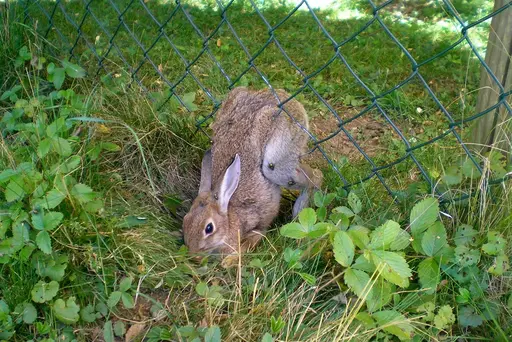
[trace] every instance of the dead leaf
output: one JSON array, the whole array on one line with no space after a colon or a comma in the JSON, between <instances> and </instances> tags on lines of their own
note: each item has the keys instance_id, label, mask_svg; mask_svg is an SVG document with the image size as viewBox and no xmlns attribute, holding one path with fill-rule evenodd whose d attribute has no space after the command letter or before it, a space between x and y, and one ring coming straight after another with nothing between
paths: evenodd
<instances>
[{"instance_id":1,"label":"dead leaf","mask_svg":"<svg viewBox=\"0 0 512 342\"><path fill-rule=\"evenodd\" d=\"M111 132L110 128L109 128L106 126L102 124L98 124L97 127L98 132L102 134L109 134Z\"/></svg>"},{"instance_id":2,"label":"dead leaf","mask_svg":"<svg viewBox=\"0 0 512 342\"><path fill-rule=\"evenodd\" d=\"M221 47L222 43L220 38L218 39L217 40L216 45L218 46L216 47Z\"/></svg>"},{"instance_id":3,"label":"dead leaf","mask_svg":"<svg viewBox=\"0 0 512 342\"><path fill-rule=\"evenodd\" d=\"M161 74L163 71L163 66L164 65L160 64L158 66L158 70Z\"/></svg>"},{"instance_id":4,"label":"dead leaf","mask_svg":"<svg viewBox=\"0 0 512 342\"><path fill-rule=\"evenodd\" d=\"M145 328L147 326L143 323L136 323L130 327L126 333L125 338L125 342L129 342L134 340L136 337L140 335Z\"/></svg>"}]
</instances>

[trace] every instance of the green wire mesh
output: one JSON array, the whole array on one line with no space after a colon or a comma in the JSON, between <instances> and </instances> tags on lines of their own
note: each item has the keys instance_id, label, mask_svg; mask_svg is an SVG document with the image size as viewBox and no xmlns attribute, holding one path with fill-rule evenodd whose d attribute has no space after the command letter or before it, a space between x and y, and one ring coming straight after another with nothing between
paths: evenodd
<instances>
[{"instance_id":1,"label":"green wire mesh","mask_svg":"<svg viewBox=\"0 0 512 342\"><path fill-rule=\"evenodd\" d=\"M200 117L197 122L198 129L202 129L218 110L222 101L216 98L197 73L195 66L207 60L226 82L227 86L224 92L241 84L245 75L255 72L274 94L278 102L281 114L293 116L286 111L285 104L305 91L311 92L328 110L336 120L337 126L329 135L320 139L303 127L311 138L313 147L311 152L318 151L322 154L340 179L346 189L371 179L377 179L391 196L396 199L397 191L393 189L383 172L407 160L416 166L429 190L437 195L442 202L466 199L473 194L474 190L465 191L459 196L447 198L415 154L420 149L449 136L454 137L474 167L481 173L485 170L474 153L466 145L457 129L481 117L503 109L512 117L512 107L506 102L512 91L506 90L486 63L468 34L469 30L504 11L512 11L512 2L473 22L465 23L449 0L443 0L444 7L460 26L460 37L446 48L423 60L416 60L386 25L380 12L394 2L390 0L377 5L374 1L368 0L373 12L367 22L342 41L336 41L323 24L311 6L315 2L303 0L276 24L270 24L256 0L248 0L251 9L259 17L266 28L266 37L258 37L262 42L260 47L252 53L229 20L242 8L234 6L235 0L227 1L216 0L218 24L206 34L185 4L178 0L165 6L166 14L152 12L145 0L94 0L50 1L24 0L24 22L34 27L49 42L48 48L55 54L81 65L80 53L88 50L95 64L93 68L97 75L112 75L122 70L129 72L132 83L137 84L154 101L162 108L170 101L178 102L187 111L191 111L179 89L185 82L193 82L203 91L211 105L209 113ZM440 100L422 74L423 67L435 60L441 58L463 43L468 45L499 90L499 97L496 103L483 111L457 120ZM372 25L377 25L406 57L410 66L410 75L394 86L382 92L376 92L366 83L347 59L350 49L343 49ZM405 87L412 82L421 84L447 121L447 127L441 134L427 141L413 145L379 101L392 92ZM323 65L316 70L308 73L299 67L285 49L278 38L279 29L301 8L306 9L327 44L332 47L332 54ZM370 101L366 107L351 117L343 119L339 112L333 108L318 89L313 79L333 64L341 62L356 82L363 89ZM404 154L394 161L379 165L361 146L347 127L350 123L372 111L377 113L387 124L404 146ZM370 173L360 175L357 180L348 181L322 145L339 134L344 134L371 167ZM259 58L270 48L276 49L302 81L302 85L292 92L290 98L279 98L268 76L259 68ZM215 37L219 31L228 31L241 49L243 58L239 62L239 71L234 75L227 70L224 61L216 57L212 50L218 43ZM186 27L181 28L193 31L201 46L198 52L192 54L179 43L179 31L168 32L167 27L178 15L185 19ZM182 70L178 77L169 75L151 56L152 50L163 44L176 58L172 68ZM129 10L138 10L141 20L150 20L154 31L144 33L150 43L142 43L136 24L126 22L125 18ZM141 70L149 66L167 90L163 99L155 97L155 93L145 85ZM92 36L83 32L86 25L94 25L96 32L108 38L108 43L99 49ZM485 189L494 184L499 184L511 177L509 172L500 178L486 177ZM137 63L126 56L127 50L134 48L142 52L142 57ZM69 3L79 4L80 12L70 13ZM125 40L119 37L127 34L134 45L126 48ZM114 14L115 20L106 20L103 12L107 10Z\"/></svg>"}]
</instances>

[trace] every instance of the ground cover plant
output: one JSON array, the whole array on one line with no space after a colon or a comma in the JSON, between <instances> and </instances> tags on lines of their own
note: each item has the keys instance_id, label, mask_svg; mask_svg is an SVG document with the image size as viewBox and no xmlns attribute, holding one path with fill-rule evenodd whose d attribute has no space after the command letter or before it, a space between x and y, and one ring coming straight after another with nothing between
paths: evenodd
<instances>
[{"instance_id":1,"label":"ground cover plant","mask_svg":"<svg viewBox=\"0 0 512 342\"><path fill-rule=\"evenodd\" d=\"M509 268L511 214L510 183L486 189L487 177L502 178L511 172L505 152L493 150L479 157L486 165L484 174L473 168L452 139L439 141L418 155L441 190L454 196L474 189L476 195L466 200L442 205L424 184L409 164L399 164L386 174L397 190L398 204L371 180L347 191L319 156L311 156L326 172L326 186L315 194L311 208L304 209L296 220L290 222L291 194L285 194L282 214L262 244L234 267L225 269L218 258L205 256L201 262L192 261L181 241L181 218L198 188L200 159L210 140L196 130L195 124L214 107L208 97L190 81L179 86L182 103L173 97L161 106L168 93L151 66L145 62L137 76L157 101L153 101L130 79L129 70L93 77L92 51L79 44L71 61L55 53L56 31L42 39L32 21L22 25L23 9L14 6L3 12L0 103L2 139L0 153L1 222L0 231L0 340L65 341L113 340L180 341L365 341L490 340L511 340L512 287ZM480 66L463 47L434 64L425 72L455 115L465 116L475 108ZM407 2L384 18L405 43L414 45L414 55L427 57L450 43L455 32L437 23L447 18L441 7L416 7ZM356 40L347 55L374 87L385 89L407 76L406 65L375 27ZM382 105L412 138L422 141L436 136L443 127L438 113L417 84L390 94ZM301 12L276 33L294 58L311 72L321 65L327 48L317 37L309 16ZM312 80L335 108L349 117L369 101L343 68L333 67ZM382 121L378 127L353 131L377 161L386 162L399 156L403 147ZM243 3L228 15L252 50L264 43L264 24ZM270 51L259 60L273 85L293 91L300 80L278 53ZM341 37L363 21L366 5L355 2L339 11L350 11L351 19L340 20L336 11L319 12L319 16ZM356 180L364 171L364 165L342 139L327 150L347 177ZM327 109L306 93L301 99L310 113L314 134L328 134L333 125ZM244 56L227 30L220 30L214 55L236 69ZM168 27L176 33L178 48L192 57L202 47L182 16ZM226 80L204 59L193 70L220 99L226 94ZM135 2L124 16L144 44L150 44L151 20L137 15L143 2ZM179 77L178 62L162 43L149 53L169 77ZM119 50L136 66L144 56L125 28L121 28ZM189 6L188 11L207 33L216 26L211 7ZM106 26L118 14L93 2L88 5ZM284 5L268 9L264 14L274 24L291 10ZM173 7L169 2L144 2L161 18ZM453 2L468 20L481 15L464 1ZM88 36L97 51L108 48L107 36ZM255 73L242 78L241 85L264 87ZM65 7L76 18L85 4L71 1ZM68 21L60 11L53 16L54 25L66 29ZM411 20L405 23L393 16L412 8ZM85 36L95 31L90 16L81 28ZM104 61L111 68L122 63L115 53ZM379 118L372 116L357 124L365 127ZM486 38L485 27L474 35ZM484 12L490 5L483 1L479 9ZM46 25L43 15L37 25ZM231 78L240 70L229 70Z\"/></svg>"}]
</instances>

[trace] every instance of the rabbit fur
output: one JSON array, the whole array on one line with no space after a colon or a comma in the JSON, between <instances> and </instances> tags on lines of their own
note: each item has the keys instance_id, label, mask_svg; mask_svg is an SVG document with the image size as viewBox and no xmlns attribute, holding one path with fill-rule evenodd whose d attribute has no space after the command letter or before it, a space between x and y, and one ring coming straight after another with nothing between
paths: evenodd
<instances>
[{"instance_id":1,"label":"rabbit fur","mask_svg":"<svg viewBox=\"0 0 512 342\"><path fill-rule=\"evenodd\" d=\"M184 218L183 225L184 240L190 252L215 252L230 254L244 251L257 244L278 213L281 196L281 187L303 191L294 204L293 213L295 217L308 203L312 188L321 186L321 172L300 163L300 158L307 150L308 134L284 112L279 110L277 100L271 91L253 91L240 87L232 90L228 95L217 115L216 120L212 126L213 134L213 146L205 154L202 161L199 193L190 210ZM293 99L283 105L287 112L300 124L307 129L308 121L305 109L297 100ZM277 94L282 101L290 97L284 90L276 90Z\"/></svg>"}]
</instances>

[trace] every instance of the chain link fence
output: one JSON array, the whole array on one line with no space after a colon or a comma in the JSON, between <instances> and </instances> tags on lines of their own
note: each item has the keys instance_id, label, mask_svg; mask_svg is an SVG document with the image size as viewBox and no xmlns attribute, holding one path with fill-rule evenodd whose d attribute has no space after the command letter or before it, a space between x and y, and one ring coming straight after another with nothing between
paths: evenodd
<instances>
[{"instance_id":1,"label":"chain link fence","mask_svg":"<svg viewBox=\"0 0 512 342\"><path fill-rule=\"evenodd\" d=\"M216 27L207 27L191 14L190 7L182 1L162 1L161 11L152 10L148 0L87 0L55 1L24 0L23 22L33 27L44 37L51 53L83 65L91 75L114 77L124 72L128 73L132 83L137 84L161 108L171 105L180 107L196 116L198 129L206 127L222 103L222 97L214 94L225 94L229 89L244 84L244 77L251 73L274 92L272 77L262 70L260 62L267 50L272 50L285 59L291 73L300 78L302 84L291 91L291 98L280 98L274 93L283 115L289 115L284 104L306 92L315 98L335 120L335 127L322 138L309 131L312 143L312 151L321 153L345 188L370 180L377 181L396 199L397 191L386 171L405 161L412 163L428 190L437 194L442 201L466 199L478 189L460 191L458 196L448 198L431 173L417 157L417 151L449 137L457 142L471 167L481 173L486 172L484 165L463 139L460 129L481 117L503 109L512 117L510 101L512 91L505 89L488 65L468 33L474 28L495 16L512 9L510 2L477 20L465 22L449 0L442 0L443 7L459 25L458 38L446 48L420 60L402 43L387 25L381 14L393 1L379 2L367 1L373 13L345 39L335 39L313 8L314 0L302 1L279 20L268 20L260 2L249 0L241 7L236 5L236 0L227 1L215 0L215 10L206 9L215 19ZM469 50L478 60L500 91L499 100L488 109L459 118L453 115L424 76L424 68L435 60L442 58L462 44L467 44ZM347 57L352 52L347 47L371 26L382 31L390 42L404 55L410 71L408 77L386 89L377 91L367 83ZM386 96L414 82L422 86L447 123L443 132L427 140L414 144L382 103ZM280 31L300 10L314 26L310 28L319 33L324 44L330 46L330 55L314 70L304 70L281 43ZM402 145L402 155L385 163L377 162L359 143L348 125L371 112L380 117ZM327 100L318 86L317 77L335 64L343 66L357 86L362 89L368 101L348 117ZM342 134L361 156L369 168L355 179L348 179L330 151L326 151L324 144ZM233 20L239 13L248 11L259 17L265 29L249 43L240 36ZM224 44L218 37L219 32L229 34L237 48L237 63L227 63L213 51ZM194 109L183 90L192 86L200 90L205 101L201 115L193 114ZM484 177L487 185L503 183L511 174L502 174L498 177ZM163 64L157 54L168 50L169 61ZM141 33L138 28L140 21L150 21ZM218 77L218 83L204 82L210 77ZM181 23L179 27L171 28L177 20ZM185 30L190 41L184 41ZM153 75L150 82L147 75ZM369 51L376 54L380 51Z\"/></svg>"}]
</instances>

